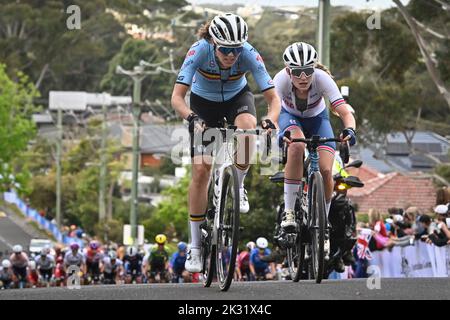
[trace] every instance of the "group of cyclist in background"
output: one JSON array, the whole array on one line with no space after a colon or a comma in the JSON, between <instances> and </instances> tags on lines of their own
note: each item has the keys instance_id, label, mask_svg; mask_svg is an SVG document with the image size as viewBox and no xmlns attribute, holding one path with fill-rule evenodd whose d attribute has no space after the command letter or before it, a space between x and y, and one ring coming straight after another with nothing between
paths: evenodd
<instances>
[{"instance_id":1,"label":"group of cyclist in background","mask_svg":"<svg viewBox=\"0 0 450 320\"><path fill-rule=\"evenodd\" d=\"M52 248L48 247L42 249L38 255L32 256L26 253L21 245L14 245L12 254L8 259L4 259L0 267L0 289L27 288L74 285L117 284L162 283L177 283L200 282L201 274L188 272L185 268L186 256L188 249L187 243L181 242L177 243L177 249L171 256L167 247L167 236L160 234L155 237L155 244L148 252L142 247L128 246L102 245L96 240L90 241L87 247L83 249L76 242L65 248L57 245ZM278 275L274 262L265 262L271 253L267 238L259 237L255 242L251 241L246 244L246 248L237 256L236 281L246 281L273 280ZM77 276L78 282L72 282L73 276Z\"/></svg>"},{"instance_id":2,"label":"group of cyclist in background","mask_svg":"<svg viewBox=\"0 0 450 320\"><path fill-rule=\"evenodd\" d=\"M146 251L143 247L109 245L102 245L96 240L91 241L83 250L78 243L73 243L65 248L57 245L52 248L48 247L43 248L39 254L35 256L28 255L20 244L13 247L13 252L9 258L2 261L0 268L0 289L45 287L74 285L109 284L152 283L158 282L163 283L172 282L176 283L189 282L198 282L198 274L192 274L186 271L184 266L186 259L187 245L183 242L178 242L176 251L170 256L167 244L167 236L160 234L155 237L155 245Z\"/></svg>"}]
</instances>

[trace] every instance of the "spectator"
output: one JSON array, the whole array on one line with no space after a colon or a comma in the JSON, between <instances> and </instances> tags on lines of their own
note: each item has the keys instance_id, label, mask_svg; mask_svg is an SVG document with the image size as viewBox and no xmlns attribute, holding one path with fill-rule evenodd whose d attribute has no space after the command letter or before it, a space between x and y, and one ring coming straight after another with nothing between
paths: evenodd
<instances>
[{"instance_id":1,"label":"spectator","mask_svg":"<svg viewBox=\"0 0 450 320\"><path fill-rule=\"evenodd\" d=\"M450 232L447 223L449 223L448 214L448 205L439 205L433 210L437 215L437 222L435 227L428 230L429 232L427 239L424 237L425 241L430 244L433 244L440 247L445 245L450 244Z\"/></svg>"},{"instance_id":2,"label":"spectator","mask_svg":"<svg viewBox=\"0 0 450 320\"><path fill-rule=\"evenodd\" d=\"M381 250L385 248L391 248L395 244L389 239L385 224L382 219L381 213L375 209L370 209L368 214L369 216L369 227L373 230L371 244L371 250Z\"/></svg>"},{"instance_id":3,"label":"spectator","mask_svg":"<svg viewBox=\"0 0 450 320\"><path fill-rule=\"evenodd\" d=\"M447 187L443 187L437 191L436 201L436 205L446 204L448 205L450 201L450 189Z\"/></svg>"},{"instance_id":4,"label":"spectator","mask_svg":"<svg viewBox=\"0 0 450 320\"><path fill-rule=\"evenodd\" d=\"M404 222L402 232L406 235L415 235L417 232L417 217L421 216L420 210L416 207L409 207L405 212L403 218L404 216Z\"/></svg>"}]
</instances>

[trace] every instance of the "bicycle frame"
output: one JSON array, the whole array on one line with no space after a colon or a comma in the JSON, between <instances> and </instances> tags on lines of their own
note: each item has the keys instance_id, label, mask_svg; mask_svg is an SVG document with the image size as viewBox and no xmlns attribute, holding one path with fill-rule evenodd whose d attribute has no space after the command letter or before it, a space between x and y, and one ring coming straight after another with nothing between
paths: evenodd
<instances>
[{"instance_id":1,"label":"bicycle frame","mask_svg":"<svg viewBox=\"0 0 450 320\"><path fill-rule=\"evenodd\" d=\"M258 135L264 132L264 130L256 129L238 129L234 126L229 126L226 128L208 128L210 129L214 129L219 131L221 135L222 144L218 150L216 155L213 160L211 171L210 184L212 183L214 186L213 192L214 196L213 202L214 206L214 225L211 236L212 244L216 245L218 235L217 231L220 225L218 211L222 205L222 195L223 179L221 178L227 168L234 165L234 156L228 151L233 149L234 138L238 135ZM227 136L228 130L232 130L231 139ZM215 143L215 151L217 147L217 143ZM223 161L218 162L219 158Z\"/></svg>"}]
</instances>

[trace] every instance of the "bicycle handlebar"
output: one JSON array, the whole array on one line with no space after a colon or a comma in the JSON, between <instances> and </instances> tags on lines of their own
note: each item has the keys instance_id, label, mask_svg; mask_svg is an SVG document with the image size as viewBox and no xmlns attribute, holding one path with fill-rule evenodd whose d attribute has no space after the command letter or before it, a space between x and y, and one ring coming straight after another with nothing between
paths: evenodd
<instances>
[{"instance_id":1,"label":"bicycle handlebar","mask_svg":"<svg viewBox=\"0 0 450 320\"><path fill-rule=\"evenodd\" d=\"M310 138L298 138L290 139L291 131L286 131L283 136L288 139L293 143L306 143L309 149L315 149L321 144L329 142L340 142L341 144L339 151L341 157L344 163L348 163L349 159L349 150L348 143L342 143L346 142L339 138L334 137L328 138L322 138L318 135L314 135ZM282 160L283 164L287 164L287 159L288 145L283 140L282 156Z\"/></svg>"},{"instance_id":2,"label":"bicycle handlebar","mask_svg":"<svg viewBox=\"0 0 450 320\"><path fill-rule=\"evenodd\" d=\"M237 126L227 126L225 127L204 127L202 132L206 132L208 130L217 130L222 133L222 134L227 132L227 130L232 130L233 132L234 130L233 135L256 135L258 136L264 134L262 133L267 133L266 146L266 154L268 155L270 154L271 146L271 134L268 133L266 129L238 129Z\"/></svg>"}]
</instances>

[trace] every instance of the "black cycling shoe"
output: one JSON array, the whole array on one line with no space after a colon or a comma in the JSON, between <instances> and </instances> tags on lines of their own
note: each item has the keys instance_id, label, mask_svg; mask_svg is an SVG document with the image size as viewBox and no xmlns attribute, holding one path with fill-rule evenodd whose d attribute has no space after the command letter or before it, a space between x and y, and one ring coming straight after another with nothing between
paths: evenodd
<instances>
[{"instance_id":1,"label":"black cycling shoe","mask_svg":"<svg viewBox=\"0 0 450 320\"><path fill-rule=\"evenodd\" d=\"M343 273L345 270L345 266L343 261L342 258L338 258L334 263L334 268L337 273Z\"/></svg>"},{"instance_id":2,"label":"black cycling shoe","mask_svg":"<svg viewBox=\"0 0 450 320\"><path fill-rule=\"evenodd\" d=\"M351 251L347 251L343 254L342 258L344 265L348 266L352 265L356 263L355 259Z\"/></svg>"}]
</instances>

